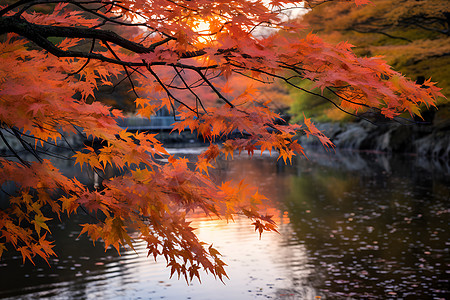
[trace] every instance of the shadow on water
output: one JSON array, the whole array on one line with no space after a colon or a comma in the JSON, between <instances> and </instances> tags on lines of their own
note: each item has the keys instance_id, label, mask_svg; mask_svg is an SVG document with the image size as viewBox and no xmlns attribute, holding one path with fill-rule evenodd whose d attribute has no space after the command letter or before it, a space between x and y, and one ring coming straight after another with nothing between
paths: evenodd
<instances>
[{"instance_id":1,"label":"shadow on water","mask_svg":"<svg viewBox=\"0 0 450 300\"><path fill-rule=\"evenodd\" d=\"M300 244L305 244L310 260L314 261L315 272L311 279L314 283L314 287L331 299L345 299L349 297L375 299L445 299L448 295L448 262L449 245L448 220L450 193L450 180L448 166L414 157L393 157L370 154L362 154L354 153L339 153L331 157L320 153L310 156L311 162L301 162L296 168L297 174L289 178L289 191L282 201L288 211L295 237Z\"/></svg>"},{"instance_id":2,"label":"shadow on water","mask_svg":"<svg viewBox=\"0 0 450 300\"><path fill-rule=\"evenodd\" d=\"M229 266L227 271L231 279L225 285L206 275L202 277L202 284L194 282L187 285L183 280L170 279L163 260L153 261L147 258L144 243L137 244L136 252L124 250L121 257L111 250L104 252L101 243L96 247L85 237L77 238L80 228L78 223L89 222L89 217L79 214L74 221L55 222L52 231L59 257L49 260L51 267L37 260L35 267L29 263L22 265L22 258L9 250L0 263L0 298L23 299L161 299L315 299L316 295L322 299L444 299L448 298L449 246L448 224L450 185L449 162L436 162L417 157L348 152L310 152L307 159L297 158L288 166L276 161L276 156L255 154L252 160L244 156L232 161L219 160L212 174L216 181L245 179L249 184L260 186L260 192L272 199L267 209L278 223L280 234L265 234L260 241L247 220L237 218L234 223L209 219L202 216L192 216L193 226L197 228L200 239L212 243L221 252ZM174 155L185 156L198 154L199 149L172 149ZM65 171L93 184L93 174L79 174L70 168Z\"/></svg>"}]
</instances>

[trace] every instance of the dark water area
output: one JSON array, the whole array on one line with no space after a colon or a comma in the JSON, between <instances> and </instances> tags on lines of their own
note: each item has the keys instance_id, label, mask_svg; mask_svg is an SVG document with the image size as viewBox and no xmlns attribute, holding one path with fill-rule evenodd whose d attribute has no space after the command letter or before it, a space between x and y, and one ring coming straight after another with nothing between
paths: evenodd
<instances>
[{"instance_id":1,"label":"dark water area","mask_svg":"<svg viewBox=\"0 0 450 300\"><path fill-rule=\"evenodd\" d=\"M120 257L114 250L104 250L100 242L95 246L84 236L77 238L80 228L76 223L89 221L88 217L79 213L74 220L58 222L51 228L58 257L49 260L50 266L41 261L36 261L36 267L29 263L22 264L22 258L18 253L6 252L0 263L0 298L13 299L303 299L449 299L450 245L448 220L450 211L450 170L448 162L438 162L412 156L389 156L378 154L347 152L310 152L307 159L297 157L291 165L286 166L277 161L276 156L256 154L251 160L244 156L231 161L218 160L213 175L217 181L245 179L249 183L260 187L259 191L272 199L264 210L273 215L279 226L280 234L264 233L261 241L248 220L238 218L233 222L206 218L200 215L192 215L191 219L200 239L215 246L222 253L230 279L223 283L203 273L201 283L194 281L188 284L183 280L172 279L163 259L157 261L147 258L144 243L137 243L136 252L125 249ZM200 149L172 149L173 154L185 156L198 154ZM93 180L92 175L84 174L82 180Z\"/></svg>"}]
</instances>

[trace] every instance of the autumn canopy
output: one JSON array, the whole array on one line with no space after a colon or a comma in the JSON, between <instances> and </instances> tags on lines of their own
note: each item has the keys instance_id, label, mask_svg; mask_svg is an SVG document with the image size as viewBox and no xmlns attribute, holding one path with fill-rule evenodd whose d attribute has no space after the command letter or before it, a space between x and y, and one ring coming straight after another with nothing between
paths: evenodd
<instances>
[{"instance_id":1,"label":"autumn canopy","mask_svg":"<svg viewBox=\"0 0 450 300\"><path fill-rule=\"evenodd\" d=\"M281 13L294 7L309 7L318 1L182 0L21 0L16 2L8 0L0 9L0 139L7 150L0 160L0 185L14 184L15 192L1 191L8 200L0 209L0 257L4 250L21 252L23 259L33 261L38 256L46 260L53 252L48 221L56 216L81 212L94 216L96 221L82 226L81 233L87 233L93 241L102 240L107 247L133 246L133 238L147 241L150 256L165 258L172 273L190 280L203 270L221 278L226 274L218 252L200 241L185 219L186 213L194 210L225 218L241 213L251 219L259 232L277 230L270 217L258 214L257 206L262 197L254 188L235 182L215 183L207 173L219 155L232 158L235 152L271 151L279 153L279 158L287 162L292 156L304 152L294 137L301 132L317 137L326 146L333 145L307 118L302 125L281 125L279 118L259 96L258 87L278 81L301 90L298 81L309 80L322 90L331 91L334 97L325 99L348 113L356 114L370 110L391 119L404 114L419 115L419 106L433 106L440 92L430 80L420 86L393 70L380 58L361 58L354 55L348 43L328 44L312 33L300 39L301 21L283 19ZM196 161L169 156L155 134L131 133L118 127L116 119L123 117L121 112L94 100L96 89L101 86L119 84L124 81L130 85L138 114L149 119L160 109L168 110L178 120L173 131L192 130L211 145ZM66 177L52 163L51 158L60 152L49 145L70 149L74 166L99 172L111 166L123 172L104 181L101 189L90 189L75 179ZM103 140L99 149L87 145L82 149L74 149L67 138L71 135L83 135L86 140ZM245 89L236 91L232 83L237 77L248 83ZM356 0L355 6L369 1ZM161 163L160 157L168 157L167 162Z\"/></svg>"}]
</instances>

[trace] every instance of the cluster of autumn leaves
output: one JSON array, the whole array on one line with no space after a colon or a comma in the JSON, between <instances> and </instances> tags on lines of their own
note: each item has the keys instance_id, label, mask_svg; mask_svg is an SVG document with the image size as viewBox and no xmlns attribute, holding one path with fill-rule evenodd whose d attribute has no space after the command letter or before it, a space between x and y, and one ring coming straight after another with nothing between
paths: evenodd
<instances>
[{"instance_id":1,"label":"cluster of autumn leaves","mask_svg":"<svg viewBox=\"0 0 450 300\"><path fill-rule=\"evenodd\" d=\"M360 58L354 55L349 44L329 45L313 34L301 39L295 34L300 24L283 22L278 15L287 1L180 1L175 0L127 1L101 1L61 3L19 2L0 7L0 113L1 137L11 156L0 157L0 186L13 181L18 189L8 196L8 205L0 211L0 257L5 249L16 249L32 263L36 255L46 260L53 252L48 221L63 214L88 213L96 222L82 225L81 234L86 233L94 242L101 239L106 247L133 247L132 235L147 242L149 256L166 258L171 273L191 280L204 270L222 279L226 272L218 251L198 240L185 215L192 211L202 211L208 215L231 219L239 213L251 219L257 232L276 231L276 226L270 217L257 212L263 198L256 189L241 182L216 183L208 174L217 157L232 158L235 152L274 151L286 162L304 150L294 138L299 132L318 137L324 146L332 147L332 142L305 117L304 124L279 125L279 116L259 99L258 86L279 80L295 88L302 89L297 83L299 79L312 80L319 89L330 89L336 97L328 100L349 113L373 109L391 119L405 112L418 116L419 105L433 105L440 92L429 80L423 88L394 71L379 58ZM141 116L151 118L159 109L168 109L178 120L173 131L191 130L211 145L194 161L170 156L155 134L126 132L117 125L116 119L123 117L121 112L94 100L95 90L102 85L111 85L115 78L129 81L136 99L136 110ZM51 156L59 156L60 150L50 150L49 144L72 152L69 158L79 168L89 168L100 174L109 166L126 172L103 181L102 189L91 189L74 178L65 177L52 163ZM68 134L80 134L86 139L104 141L99 149L85 144L83 149L74 149L66 139ZM238 78L254 81L256 87L248 86L244 91L232 92L227 83ZM277 29L277 33L255 37L251 33L259 25ZM137 33L121 36L110 31L125 32L129 27L138 28ZM14 20L27 25L30 32L22 31ZM19 141L19 150L11 146L11 139ZM303 1L288 1L292 5L304 5ZM160 157L168 157L167 162L161 163Z\"/></svg>"}]
</instances>

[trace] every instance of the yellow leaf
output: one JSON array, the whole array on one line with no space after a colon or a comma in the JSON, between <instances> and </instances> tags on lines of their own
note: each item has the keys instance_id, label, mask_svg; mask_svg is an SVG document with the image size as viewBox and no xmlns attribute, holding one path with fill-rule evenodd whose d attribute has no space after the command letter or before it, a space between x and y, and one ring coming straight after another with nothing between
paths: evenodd
<instances>
[{"instance_id":1,"label":"yellow leaf","mask_svg":"<svg viewBox=\"0 0 450 300\"><path fill-rule=\"evenodd\" d=\"M41 214L37 214L32 222L35 226L35 229L39 236L40 236L40 231L42 227L44 229L51 233L48 227L45 222L46 221L51 220L51 218L47 218L45 217Z\"/></svg>"}]
</instances>

